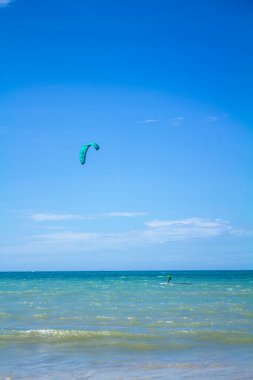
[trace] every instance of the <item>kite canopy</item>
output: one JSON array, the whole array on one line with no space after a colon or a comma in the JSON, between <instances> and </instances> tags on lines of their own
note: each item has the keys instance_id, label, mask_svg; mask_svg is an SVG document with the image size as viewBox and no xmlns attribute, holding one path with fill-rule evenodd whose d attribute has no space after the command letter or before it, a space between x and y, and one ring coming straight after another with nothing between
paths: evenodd
<instances>
[{"instance_id":1,"label":"kite canopy","mask_svg":"<svg viewBox=\"0 0 253 380\"><path fill-rule=\"evenodd\" d=\"M85 145L81 148L80 155L80 161L82 165L84 164L86 160L86 156L88 149L92 146L97 150L99 150L99 145L95 143L90 143Z\"/></svg>"}]
</instances>

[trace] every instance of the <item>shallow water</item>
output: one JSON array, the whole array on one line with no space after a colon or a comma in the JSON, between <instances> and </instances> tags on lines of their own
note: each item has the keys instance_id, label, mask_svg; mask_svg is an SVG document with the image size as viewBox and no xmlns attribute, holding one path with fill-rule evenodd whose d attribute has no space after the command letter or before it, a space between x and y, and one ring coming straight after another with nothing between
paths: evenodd
<instances>
[{"instance_id":1,"label":"shallow water","mask_svg":"<svg viewBox=\"0 0 253 380\"><path fill-rule=\"evenodd\" d=\"M253 377L253 367L251 363L253 355L253 271L174 271L171 285L166 284L166 272L146 272L52 272L0 273L0 379L165 379L170 375L177 379L249 379Z\"/></svg>"}]
</instances>

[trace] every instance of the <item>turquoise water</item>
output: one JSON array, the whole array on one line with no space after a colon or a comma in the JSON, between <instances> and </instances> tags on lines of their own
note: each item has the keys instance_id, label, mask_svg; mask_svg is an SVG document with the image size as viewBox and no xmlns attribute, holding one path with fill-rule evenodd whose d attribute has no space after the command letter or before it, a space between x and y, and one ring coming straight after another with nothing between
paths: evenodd
<instances>
[{"instance_id":1,"label":"turquoise water","mask_svg":"<svg viewBox=\"0 0 253 380\"><path fill-rule=\"evenodd\" d=\"M172 282L169 286L166 282L166 272L161 271L151 272L34 272L0 273L0 379L158 379L164 379L172 376L176 379L249 379L253 378L253 291L253 271L172 271Z\"/></svg>"}]
</instances>

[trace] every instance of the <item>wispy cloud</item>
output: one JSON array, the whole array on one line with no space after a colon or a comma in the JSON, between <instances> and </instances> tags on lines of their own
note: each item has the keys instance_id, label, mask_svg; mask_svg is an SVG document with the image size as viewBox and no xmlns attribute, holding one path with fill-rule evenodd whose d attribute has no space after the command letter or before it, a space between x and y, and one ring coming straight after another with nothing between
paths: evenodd
<instances>
[{"instance_id":1,"label":"wispy cloud","mask_svg":"<svg viewBox=\"0 0 253 380\"><path fill-rule=\"evenodd\" d=\"M220 235L225 234L232 234L233 230L232 226L226 221L218 220L220 219L212 220L200 218L188 218L190 219L172 220L155 220L147 222L146 221L146 225L159 233L165 234L169 237L175 239L175 238L179 239L194 238L211 237Z\"/></svg>"},{"instance_id":2,"label":"wispy cloud","mask_svg":"<svg viewBox=\"0 0 253 380\"><path fill-rule=\"evenodd\" d=\"M159 247L164 246L169 250L173 249L177 243L184 242L190 245L191 241L210 244L210 241L220 238L245 239L252 239L253 235L253 230L247 230L243 228L236 228L226 221L218 219L194 218L185 218L187 219L163 220L156 219L146 222L144 227L137 229L117 232L112 230L110 232L89 230L80 229L54 230L48 230L47 232L32 234L28 236L20 236L19 244L2 244L1 248L1 252L14 255L23 254L38 257L52 257L73 256L81 258L88 257L92 260L93 251L99 254L106 254L106 251L114 251L118 254L131 253L138 252L138 250L152 248L159 250Z\"/></svg>"},{"instance_id":3,"label":"wispy cloud","mask_svg":"<svg viewBox=\"0 0 253 380\"><path fill-rule=\"evenodd\" d=\"M85 220L90 220L102 218L124 217L129 218L130 218L147 215L143 212L108 212L106 213L102 213L90 215L74 214L70 214L58 213L60 214L52 213L34 213L29 216L30 218L31 219L37 222L41 222L62 221Z\"/></svg>"},{"instance_id":4,"label":"wispy cloud","mask_svg":"<svg viewBox=\"0 0 253 380\"><path fill-rule=\"evenodd\" d=\"M189 227L208 228L216 228L221 226L228 225L228 222L224 221L222 221L219 219L212 220L200 218L187 218L189 219L169 220L154 220L146 222L146 225L152 228L168 227L175 226Z\"/></svg>"},{"instance_id":5,"label":"wispy cloud","mask_svg":"<svg viewBox=\"0 0 253 380\"><path fill-rule=\"evenodd\" d=\"M109 217L126 217L131 218L133 217L144 216L148 214L144 212L107 212L109 213L99 214L100 216Z\"/></svg>"},{"instance_id":6,"label":"wispy cloud","mask_svg":"<svg viewBox=\"0 0 253 380\"><path fill-rule=\"evenodd\" d=\"M184 117L180 116L178 117L174 117L169 119L169 126L174 127L176 127L181 126L184 120Z\"/></svg>"},{"instance_id":7,"label":"wispy cloud","mask_svg":"<svg viewBox=\"0 0 253 380\"><path fill-rule=\"evenodd\" d=\"M214 123L218 121L219 119L219 117L217 116L211 115L213 116L208 116L206 117L206 121L209 123Z\"/></svg>"},{"instance_id":8,"label":"wispy cloud","mask_svg":"<svg viewBox=\"0 0 253 380\"><path fill-rule=\"evenodd\" d=\"M222 114L214 115L216 114L212 115L209 115L204 118L204 120L208 123L213 124L211 123L215 123L223 121L229 118L230 116L229 114L223 113Z\"/></svg>"},{"instance_id":9,"label":"wispy cloud","mask_svg":"<svg viewBox=\"0 0 253 380\"><path fill-rule=\"evenodd\" d=\"M188 218L190 219L172 220L153 220L145 223L147 228L118 233L111 232L111 233L80 231L71 231L57 232L35 235L32 238L34 244L41 248L56 250L64 249L79 251L86 251L110 249L116 249L135 248L153 245L158 245L178 241L189 241L193 239L204 239L222 236L243 236L241 231L240 235L238 234L238 230L234 229L229 222L218 219L213 220L201 218Z\"/></svg>"},{"instance_id":10,"label":"wispy cloud","mask_svg":"<svg viewBox=\"0 0 253 380\"><path fill-rule=\"evenodd\" d=\"M146 119L138 122L141 123L145 123L150 124L159 122L163 124L169 125L171 127L179 127L183 125L185 121L185 117L181 116L175 116L177 117L164 118L156 119L154 118ZM201 120L207 122L205 123L213 124L219 122L224 119L228 117L229 116L225 114L221 114L219 115L210 115L206 116L202 119Z\"/></svg>"},{"instance_id":11,"label":"wispy cloud","mask_svg":"<svg viewBox=\"0 0 253 380\"><path fill-rule=\"evenodd\" d=\"M13 0L0 0L0 7L8 6L12 1L13 3Z\"/></svg>"},{"instance_id":12,"label":"wispy cloud","mask_svg":"<svg viewBox=\"0 0 253 380\"><path fill-rule=\"evenodd\" d=\"M168 119L158 119L152 118L139 121L137 122L140 123L151 124L161 122L164 124L166 124L172 127L177 127L182 125L185 119L184 117L180 116L176 117L172 117Z\"/></svg>"},{"instance_id":13,"label":"wispy cloud","mask_svg":"<svg viewBox=\"0 0 253 380\"><path fill-rule=\"evenodd\" d=\"M91 216L87 216L75 214L64 214L44 213L35 213L30 216L31 219L37 222L54 221L60 221L75 220L92 219L92 217Z\"/></svg>"},{"instance_id":14,"label":"wispy cloud","mask_svg":"<svg viewBox=\"0 0 253 380\"><path fill-rule=\"evenodd\" d=\"M140 123L155 123L160 121L160 119L156 119L150 118L151 119L147 119L140 121L138 122Z\"/></svg>"}]
</instances>

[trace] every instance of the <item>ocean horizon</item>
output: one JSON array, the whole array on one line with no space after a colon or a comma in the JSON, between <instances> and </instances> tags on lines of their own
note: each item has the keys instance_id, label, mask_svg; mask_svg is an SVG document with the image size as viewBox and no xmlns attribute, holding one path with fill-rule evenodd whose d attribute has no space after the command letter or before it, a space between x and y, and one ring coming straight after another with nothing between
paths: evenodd
<instances>
[{"instance_id":1,"label":"ocean horizon","mask_svg":"<svg viewBox=\"0 0 253 380\"><path fill-rule=\"evenodd\" d=\"M0 379L100 379L164 379L171 375L176 379L250 379L253 373L252 357L253 353L253 270L171 270L172 280L167 284L167 270L131 270L119 271L30 271L0 272Z\"/></svg>"}]
</instances>

